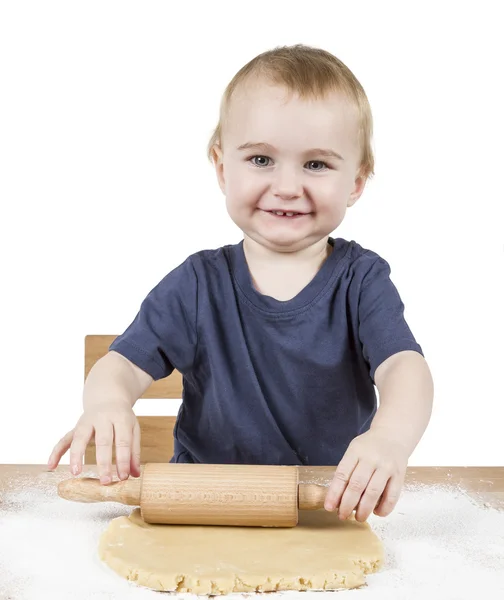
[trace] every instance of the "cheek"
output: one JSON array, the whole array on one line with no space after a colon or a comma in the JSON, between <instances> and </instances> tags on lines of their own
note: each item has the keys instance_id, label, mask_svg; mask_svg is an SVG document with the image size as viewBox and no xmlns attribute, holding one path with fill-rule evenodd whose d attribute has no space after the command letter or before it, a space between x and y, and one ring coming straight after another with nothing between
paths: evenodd
<instances>
[{"instance_id":1,"label":"cheek","mask_svg":"<svg viewBox=\"0 0 504 600\"><path fill-rule=\"evenodd\" d=\"M240 206L251 206L256 205L263 192L263 187L255 178L241 175L243 176L233 176L228 178L226 186L226 192L229 205Z\"/></svg>"},{"instance_id":2,"label":"cheek","mask_svg":"<svg viewBox=\"0 0 504 600\"><path fill-rule=\"evenodd\" d=\"M323 199L319 197L319 201L317 207L317 213L318 219L324 222L329 223L334 227L342 221L346 213L346 203L343 197L333 193L333 194Z\"/></svg>"},{"instance_id":3,"label":"cheek","mask_svg":"<svg viewBox=\"0 0 504 600\"><path fill-rule=\"evenodd\" d=\"M341 198L332 198L330 202L327 203L326 209L329 214L333 216L338 216L345 213L346 205Z\"/></svg>"}]
</instances>

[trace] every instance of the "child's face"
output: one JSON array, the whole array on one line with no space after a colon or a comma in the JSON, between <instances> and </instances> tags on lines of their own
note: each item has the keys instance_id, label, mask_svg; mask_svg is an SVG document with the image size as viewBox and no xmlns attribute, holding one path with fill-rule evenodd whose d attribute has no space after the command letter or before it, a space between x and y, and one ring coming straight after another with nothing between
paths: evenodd
<instances>
[{"instance_id":1,"label":"child's face","mask_svg":"<svg viewBox=\"0 0 504 600\"><path fill-rule=\"evenodd\" d=\"M302 100L295 94L286 104L287 97L285 88L264 85L251 86L233 96L223 137L224 154L216 147L217 160L216 167L220 187L225 195L229 215L245 235L273 251L288 252L301 250L321 240L337 228L344 218L347 206L352 206L363 192L365 180L358 178L359 154L356 117L351 106L335 93L323 100L310 101ZM325 156L319 152L308 152L312 148L332 149L344 159ZM270 147L239 149L242 144L268 143ZM298 216L276 216L271 210L303 213Z\"/></svg>"}]
</instances>

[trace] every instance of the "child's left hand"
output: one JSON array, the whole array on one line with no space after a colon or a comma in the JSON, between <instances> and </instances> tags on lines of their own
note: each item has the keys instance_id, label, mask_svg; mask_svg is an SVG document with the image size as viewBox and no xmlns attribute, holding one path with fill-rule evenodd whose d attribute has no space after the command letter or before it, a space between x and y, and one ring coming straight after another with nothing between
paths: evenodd
<instances>
[{"instance_id":1,"label":"child's left hand","mask_svg":"<svg viewBox=\"0 0 504 600\"><path fill-rule=\"evenodd\" d=\"M405 447L399 442L391 440L384 431L370 429L352 441L338 466L325 499L325 509L331 511L339 506L338 517L345 520L356 508L356 521L365 521L373 511L376 515L384 517L391 513L398 501L404 480L409 456Z\"/></svg>"}]
</instances>

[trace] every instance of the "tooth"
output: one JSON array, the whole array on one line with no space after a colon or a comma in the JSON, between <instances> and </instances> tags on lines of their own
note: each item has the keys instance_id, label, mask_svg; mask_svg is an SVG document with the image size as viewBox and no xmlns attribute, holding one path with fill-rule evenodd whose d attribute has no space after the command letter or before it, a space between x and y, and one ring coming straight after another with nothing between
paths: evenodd
<instances>
[{"instance_id":1,"label":"tooth","mask_svg":"<svg viewBox=\"0 0 504 600\"><path fill-rule=\"evenodd\" d=\"M283 216L284 214L284 212L280 211L274 211L275 213L276 214L280 216Z\"/></svg>"},{"instance_id":2,"label":"tooth","mask_svg":"<svg viewBox=\"0 0 504 600\"><path fill-rule=\"evenodd\" d=\"M286 212L286 214L285 212L286 216L292 216L295 214L292 212Z\"/></svg>"}]
</instances>

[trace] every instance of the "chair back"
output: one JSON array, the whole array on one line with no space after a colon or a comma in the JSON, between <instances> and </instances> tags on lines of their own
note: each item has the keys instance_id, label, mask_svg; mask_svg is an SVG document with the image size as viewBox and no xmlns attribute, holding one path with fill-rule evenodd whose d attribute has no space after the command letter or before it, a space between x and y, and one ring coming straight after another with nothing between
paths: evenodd
<instances>
[{"instance_id":1,"label":"chair back","mask_svg":"<svg viewBox=\"0 0 504 600\"><path fill-rule=\"evenodd\" d=\"M168 462L173 455L174 449L173 431L176 420L176 416L137 416L141 432L141 463L154 462ZM172 398L181 400L183 385L181 372L174 370L171 375L163 379L154 381L141 397L147 399ZM94 364L102 357L106 355L111 344L117 336L113 335L86 335L85 340L85 369L84 378L86 378ZM85 453L85 464L96 464L95 444L93 439L89 444ZM113 460L115 465L115 447L113 453Z\"/></svg>"}]
</instances>

